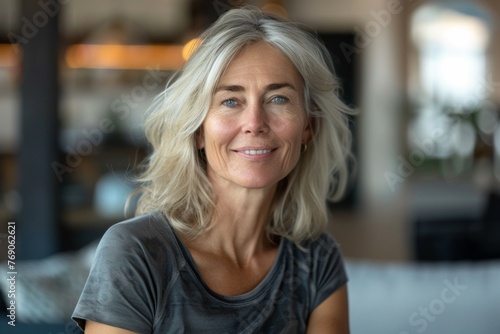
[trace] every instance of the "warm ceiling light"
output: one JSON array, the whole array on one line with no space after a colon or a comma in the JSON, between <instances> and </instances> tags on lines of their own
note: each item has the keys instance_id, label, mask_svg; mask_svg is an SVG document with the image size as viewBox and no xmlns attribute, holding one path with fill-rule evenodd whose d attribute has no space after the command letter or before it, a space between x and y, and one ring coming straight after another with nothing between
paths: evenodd
<instances>
[{"instance_id":1,"label":"warm ceiling light","mask_svg":"<svg viewBox=\"0 0 500 334\"><path fill-rule=\"evenodd\" d=\"M193 39L192 39L185 44L182 50L182 56L185 61L187 61L196 49L201 42L201 39L199 38L195 38Z\"/></svg>"},{"instance_id":2,"label":"warm ceiling light","mask_svg":"<svg viewBox=\"0 0 500 334\"><path fill-rule=\"evenodd\" d=\"M122 45L78 44L68 48L65 58L67 65L71 68L117 69L140 69L157 68L163 70L177 70L184 64L184 60L182 56L183 45Z\"/></svg>"},{"instance_id":3,"label":"warm ceiling light","mask_svg":"<svg viewBox=\"0 0 500 334\"><path fill-rule=\"evenodd\" d=\"M20 52L21 48L18 45L14 44L0 44L0 68L6 68L15 67L19 62L21 57Z\"/></svg>"}]
</instances>

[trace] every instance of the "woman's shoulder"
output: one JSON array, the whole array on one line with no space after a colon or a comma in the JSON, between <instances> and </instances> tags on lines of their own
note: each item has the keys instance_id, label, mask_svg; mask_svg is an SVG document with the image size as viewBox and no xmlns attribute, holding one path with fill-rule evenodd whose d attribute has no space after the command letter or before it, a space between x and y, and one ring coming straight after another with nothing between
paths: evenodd
<instances>
[{"instance_id":1,"label":"woman's shoulder","mask_svg":"<svg viewBox=\"0 0 500 334\"><path fill-rule=\"evenodd\" d=\"M128 244L132 241L143 241L144 239L159 238L168 238L171 236L172 232L167 219L162 215L156 212L150 213L134 217L114 224L109 227L103 236L103 238L110 238L117 239L114 241L126 241Z\"/></svg>"},{"instance_id":2,"label":"woman's shoulder","mask_svg":"<svg viewBox=\"0 0 500 334\"><path fill-rule=\"evenodd\" d=\"M166 218L161 214L154 212L122 221L111 226L104 234L100 241L98 248L98 252L102 254L105 253L115 254L120 253L124 256L132 254L144 257L144 256L158 258L159 254L165 256L169 255L175 257L178 252L173 232Z\"/></svg>"},{"instance_id":3,"label":"woman's shoulder","mask_svg":"<svg viewBox=\"0 0 500 334\"><path fill-rule=\"evenodd\" d=\"M298 244L287 240L287 247L291 256L294 258L294 262L299 263L306 267L314 267L328 265L334 263L342 264L343 260L343 257L341 249L335 238L331 234L324 232L315 238L305 240Z\"/></svg>"},{"instance_id":4,"label":"woman's shoulder","mask_svg":"<svg viewBox=\"0 0 500 334\"><path fill-rule=\"evenodd\" d=\"M331 234L327 232L323 232L316 237L304 240L302 242L298 243L289 242L290 246L303 253L318 252L324 252L329 253L339 251L339 245L335 238Z\"/></svg>"},{"instance_id":5,"label":"woman's shoulder","mask_svg":"<svg viewBox=\"0 0 500 334\"><path fill-rule=\"evenodd\" d=\"M135 332L145 333L150 332L155 320L157 305L154 301L165 297L168 293L167 289L178 276L176 273L183 264L179 259L175 244L170 237L170 228L166 219L157 214L148 214L117 223L108 228L99 243L88 279L74 313L73 317L83 328L85 319L107 324L118 327L124 327Z\"/></svg>"},{"instance_id":6,"label":"woman's shoulder","mask_svg":"<svg viewBox=\"0 0 500 334\"><path fill-rule=\"evenodd\" d=\"M299 246L295 246L294 259L294 265L298 268L300 268L299 273L303 279L305 285L305 289L310 292L311 311L335 291L347 282L348 278L346 272L342 253L338 243L332 235L326 232L321 234L316 238L305 241Z\"/></svg>"},{"instance_id":7,"label":"woman's shoulder","mask_svg":"<svg viewBox=\"0 0 500 334\"><path fill-rule=\"evenodd\" d=\"M137 232L152 228L159 224L168 224L168 220L159 212L151 212L146 214L145 214L126 219L118 222L112 225L108 229L108 231L111 230L114 232L127 231L132 231Z\"/></svg>"},{"instance_id":8,"label":"woman's shoulder","mask_svg":"<svg viewBox=\"0 0 500 334\"><path fill-rule=\"evenodd\" d=\"M327 232L324 232L320 234L318 238L313 241L312 244L314 248L319 248L327 252L330 251L338 251L339 249L339 245L337 241L334 237L334 236Z\"/></svg>"}]
</instances>

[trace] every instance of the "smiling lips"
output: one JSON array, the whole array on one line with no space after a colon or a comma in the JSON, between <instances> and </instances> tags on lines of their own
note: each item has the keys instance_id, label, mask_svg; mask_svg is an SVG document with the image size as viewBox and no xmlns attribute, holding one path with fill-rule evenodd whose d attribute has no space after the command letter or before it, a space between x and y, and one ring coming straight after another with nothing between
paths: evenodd
<instances>
[{"instance_id":1,"label":"smiling lips","mask_svg":"<svg viewBox=\"0 0 500 334\"><path fill-rule=\"evenodd\" d=\"M235 152L252 160L258 159L256 160L258 160L267 158L271 153L275 151L275 148L265 148L267 149L261 148L243 148L235 150Z\"/></svg>"},{"instance_id":2,"label":"smiling lips","mask_svg":"<svg viewBox=\"0 0 500 334\"><path fill-rule=\"evenodd\" d=\"M244 150L243 152L248 155L259 155L266 154L271 152L272 151L268 149L266 150L255 150L251 149L249 150Z\"/></svg>"}]
</instances>

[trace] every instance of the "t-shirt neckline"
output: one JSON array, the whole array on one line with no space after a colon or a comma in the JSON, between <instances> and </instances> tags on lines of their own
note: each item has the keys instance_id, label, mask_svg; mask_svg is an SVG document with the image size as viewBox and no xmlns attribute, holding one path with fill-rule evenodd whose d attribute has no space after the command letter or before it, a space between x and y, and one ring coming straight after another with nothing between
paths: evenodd
<instances>
[{"instance_id":1,"label":"t-shirt neckline","mask_svg":"<svg viewBox=\"0 0 500 334\"><path fill-rule=\"evenodd\" d=\"M175 231L168 221L168 219L165 219L169 229L173 236L177 247L181 252L188 266L188 267L196 282L204 292L216 300L228 303L239 303L254 302L259 296L264 295L266 291L271 288L272 284L270 284L276 280L274 278L280 273L284 262L282 259L286 241L285 237L280 239L278 253L270 270L258 285L248 292L234 296L229 296L220 294L214 291L205 283L189 250L187 247L177 235Z\"/></svg>"}]
</instances>

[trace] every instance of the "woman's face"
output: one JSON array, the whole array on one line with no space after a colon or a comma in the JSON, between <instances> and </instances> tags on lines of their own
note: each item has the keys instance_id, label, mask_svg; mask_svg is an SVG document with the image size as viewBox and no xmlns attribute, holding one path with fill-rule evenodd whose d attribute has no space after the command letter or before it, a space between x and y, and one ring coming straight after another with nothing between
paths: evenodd
<instances>
[{"instance_id":1,"label":"woman's face","mask_svg":"<svg viewBox=\"0 0 500 334\"><path fill-rule=\"evenodd\" d=\"M231 62L221 78L215 90L207 117L204 121L198 140L198 146L205 149L208 168L207 173L212 183L256 189L272 187L288 175L298 162L302 143L309 141L311 131L306 115L302 79L292 63L279 51L265 42L258 42L247 47Z\"/></svg>"}]
</instances>

